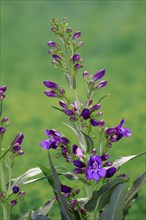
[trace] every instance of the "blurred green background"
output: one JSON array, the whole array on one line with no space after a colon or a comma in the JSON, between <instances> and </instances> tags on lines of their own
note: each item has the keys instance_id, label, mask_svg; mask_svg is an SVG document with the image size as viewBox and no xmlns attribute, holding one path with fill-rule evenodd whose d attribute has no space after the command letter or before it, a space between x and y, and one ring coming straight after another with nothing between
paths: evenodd
<instances>
[{"instance_id":1,"label":"blurred green background","mask_svg":"<svg viewBox=\"0 0 146 220\"><path fill-rule=\"evenodd\" d=\"M145 28L145 8L144 10L145 1L79 1L34 1L1 1L1 66L2 84L8 85L7 97L4 101L3 106L3 115L8 117L11 124L8 128L3 143L4 147L8 146L17 133L23 132L25 136L23 147L25 153L22 158L17 158L14 167L13 177L20 175L28 169L36 166L36 160L48 165L47 153L40 148L39 144L45 137L44 131L47 129L55 128L61 131L74 142L77 142L74 134L61 123L66 119L62 113L52 110L51 105L57 105L57 100L48 98L43 94L44 88L42 81L46 79L57 82L67 90L69 89L62 72L54 69L51 64L52 57L48 55L47 41L56 39L50 29L50 25L49 20L54 17L62 18L67 16L69 24L75 31L80 30L82 33L81 39L86 44L80 51L84 60L84 65L83 69L79 71L77 87L80 99L85 98L85 94L82 82L82 71L88 70L90 74L95 74L101 67L106 69L106 78L109 82L107 87L93 97L95 98L110 93L111 95L103 101L102 106L103 116L108 126L116 126L124 116L126 122L125 126L130 128L132 132L132 137L121 141L115 144L111 150L111 157L114 161L118 156L125 156L139 153L145 150L144 141L144 99L145 77L144 73L145 67L145 40L144 36ZM24 187L26 194L25 200L13 209L13 213L12 220L17 219L26 209L30 208L35 209L50 199L52 194L51 189L46 181L37 183ZM126 220L130 220L145 219L145 190L143 186L140 192L138 200L132 207ZM145 170L145 163L144 158L139 158L134 161L132 161L122 167L121 172L126 172L134 179ZM53 218L57 209L51 214L53 219L60 220L58 216ZM59 161L54 160L55 164L62 165L63 160Z\"/></svg>"}]
</instances>

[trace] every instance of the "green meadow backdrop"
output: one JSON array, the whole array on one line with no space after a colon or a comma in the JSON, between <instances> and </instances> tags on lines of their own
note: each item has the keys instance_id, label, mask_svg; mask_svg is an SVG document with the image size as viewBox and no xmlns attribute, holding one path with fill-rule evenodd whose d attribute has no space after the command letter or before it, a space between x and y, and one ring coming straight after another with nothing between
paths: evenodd
<instances>
[{"instance_id":1,"label":"green meadow backdrop","mask_svg":"<svg viewBox=\"0 0 146 220\"><path fill-rule=\"evenodd\" d=\"M61 131L75 143L77 142L73 132L63 125L63 121L67 120L61 113L51 108L52 105L58 105L57 99L53 99L46 97L43 93L44 89L43 80L51 80L57 82L68 91L69 88L61 71L53 69L51 62L52 58L48 54L48 49L47 42L56 38L50 30L50 24L49 20L54 17L62 18L67 16L69 24L75 31L80 30L82 33L81 39L85 44L80 51L84 60L84 67L79 72L77 78L77 88L80 100L85 100L85 90L82 81L82 72L87 69L91 75L95 73L100 69L106 68L106 78L108 81L108 86L94 95L95 99L110 92L109 97L102 101L102 106L103 116L108 126L116 126L122 118L125 118L125 126L131 129L132 135L130 138L122 140L114 145L110 151L111 155L111 159L115 160L119 156L126 156L140 153L145 150L144 139L144 115L145 111L144 107L145 81L144 73L145 61L145 40L144 36L145 28L145 8L144 10L145 1L120 0L112 1L45 1L30 0L20 1L8 1L1 0L1 83L8 86L3 106L3 115L9 118L10 124L5 135L2 146L7 148L17 133L23 132L25 136L23 144L24 156L15 160L13 177L17 177L27 170L36 166L36 161L40 161L47 166L48 164L47 152L40 147L40 142L46 138L44 133L46 129L56 128ZM13 213L12 220L17 219L23 212L29 208L36 209L52 197L52 193L51 189L46 180L21 188L26 192L25 200L13 208ZM145 188L142 187L137 201L133 206L126 220L130 220L145 219ZM145 170L145 159L141 157L122 166L120 173L126 172L133 179ZM55 216L57 212L56 206L51 213L52 220L60 220L59 215ZM53 159L55 164L62 166L65 161ZM84 188L81 184L81 194L84 194ZM52 151L52 159L56 153ZM73 181L67 184L74 185ZM67 93L72 97L71 91ZM64 183L68 182L63 178ZM78 187L80 183L76 183Z\"/></svg>"}]
</instances>

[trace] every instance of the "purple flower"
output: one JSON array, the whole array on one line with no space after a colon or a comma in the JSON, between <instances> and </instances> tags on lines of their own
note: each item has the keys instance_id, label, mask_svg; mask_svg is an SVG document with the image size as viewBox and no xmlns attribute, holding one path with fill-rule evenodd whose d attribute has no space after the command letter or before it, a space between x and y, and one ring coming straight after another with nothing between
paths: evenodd
<instances>
[{"instance_id":1,"label":"purple flower","mask_svg":"<svg viewBox=\"0 0 146 220\"><path fill-rule=\"evenodd\" d=\"M44 91L45 95L49 97L57 97L57 95L55 91L53 90L48 90Z\"/></svg>"},{"instance_id":2,"label":"purple flower","mask_svg":"<svg viewBox=\"0 0 146 220\"><path fill-rule=\"evenodd\" d=\"M113 142L115 142L119 140L123 137L129 137L131 136L131 132L130 131L128 128L124 128L122 127L124 123L124 119L122 119L119 125L115 127L111 128L109 128L106 130L106 134L110 137L110 141Z\"/></svg>"},{"instance_id":3,"label":"purple flower","mask_svg":"<svg viewBox=\"0 0 146 220\"><path fill-rule=\"evenodd\" d=\"M93 75L93 80L95 81L100 79L105 75L105 71L106 70L102 69L100 71Z\"/></svg>"},{"instance_id":4,"label":"purple flower","mask_svg":"<svg viewBox=\"0 0 146 220\"><path fill-rule=\"evenodd\" d=\"M64 109L63 111L66 115L70 116L74 115L74 111L70 109Z\"/></svg>"},{"instance_id":5,"label":"purple flower","mask_svg":"<svg viewBox=\"0 0 146 220\"><path fill-rule=\"evenodd\" d=\"M48 44L49 47L57 47L57 43L53 41L49 41Z\"/></svg>"},{"instance_id":6,"label":"purple flower","mask_svg":"<svg viewBox=\"0 0 146 220\"><path fill-rule=\"evenodd\" d=\"M66 108L67 106L67 104L62 100L60 100L59 103L61 107Z\"/></svg>"},{"instance_id":7,"label":"purple flower","mask_svg":"<svg viewBox=\"0 0 146 220\"><path fill-rule=\"evenodd\" d=\"M56 84L56 83L51 81L45 80L44 83L45 86L49 88L54 89L58 88L58 84Z\"/></svg>"},{"instance_id":8,"label":"purple flower","mask_svg":"<svg viewBox=\"0 0 146 220\"><path fill-rule=\"evenodd\" d=\"M76 34L73 35L73 40L77 40L81 35L81 33L82 32L78 31L74 33Z\"/></svg>"},{"instance_id":9,"label":"purple flower","mask_svg":"<svg viewBox=\"0 0 146 220\"><path fill-rule=\"evenodd\" d=\"M73 154L78 156L79 157L83 157L83 150L81 150L78 146L74 144L72 147L72 152Z\"/></svg>"},{"instance_id":10,"label":"purple flower","mask_svg":"<svg viewBox=\"0 0 146 220\"><path fill-rule=\"evenodd\" d=\"M88 168L86 170L86 178L89 180L94 179L95 181L99 181L102 176L103 179L106 175L106 169L102 168L102 161L100 156L91 156L89 161L88 162Z\"/></svg>"},{"instance_id":11,"label":"purple flower","mask_svg":"<svg viewBox=\"0 0 146 220\"><path fill-rule=\"evenodd\" d=\"M107 80L104 80L100 82L97 86L97 88L100 88L98 89L105 87L107 84Z\"/></svg>"},{"instance_id":12,"label":"purple flower","mask_svg":"<svg viewBox=\"0 0 146 220\"><path fill-rule=\"evenodd\" d=\"M18 186L14 186L12 189L13 193L16 194L19 192L19 187Z\"/></svg>"},{"instance_id":13,"label":"purple flower","mask_svg":"<svg viewBox=\"0 0 146 220\"><path fill-rule=\"evenodd\" d=\"M15 145L16 143L20 145L21 145L22 141L23 141L24 137L23 133L19 133L14 139L11 144L11 146Z\"/></svg>"},{"instance_id":14,"label":"purple flower","mask_svg":"<svg viewBox=\"0 0 146 220\"><path fill-rule=\"evenodd\" d=\"M115 167L109 167L111 168L107 169L106 173L106 177L109 178L113 176L116 172L117 171Z\"/></svg>"},{"instance_id":15,"label":"purple flower","mask_svg":"<svg viewBox=\"0 0 146 220\"><path fill-rule=\"evenodd\" d=\"M75 56L72 57L72 61L75 62L79 61L80 59L80 54L77 53L73 55Z\"/></svg>"},{"instance_id":16,"label":"purple flower","mask_svg":"<svg viewBox=\"0 0 146 220\"><path fill-rule=\"evenodd\" d=\"M90 119L90 114L91 114L90 110L86 108L84 108L81 114L84 119L87 120L89 117Z\"/></svg>"},{"instance_id":17,"label":"purple flower","mask_svg":"<svg viewBox=\"0 0 146 220\"><path fill-rule=\"evenodd\" d=\"M61 192L66 193L70 193L72 190L72 188L68 186L64 185L61 184Z\"/></svg>"},{"instance_id":18,"label":"purple flower","mask_svg":"<svg viewBox=\"0 0 146 220\"><path fill-rule=\"evenodd\" d=\"M102 107L101 106L100 104L94 104L96 105L92 106L91 110L94 111L98 110Z\"/></svg>"},{"instance_id":19,"label":"purple flower","mask_svg":"<svg viewBox=\"0 0 146 220\"><path fill-rule=\"evenodd\" d=\"M41 148L42 146L44 150L49 150L50 148L57 149L60 145L64 146L65 145L66 147L69 142L69 140L65 137L63 137L61 133L58 131L54 129L50 130L46 130L46 134L50 139L43 140L40 144Z\"/></svg>"},{"instance_id":20,"label":"purple flower","mask_svg":"<svg viewBox=\"0 0 146 220\"><path fill-rule=\"evenodd\" d=\"M81 162L83 161L78 160L74 160L74 162L73 162L76 167L80 168L84 168L86 166L85 163Z\"/></svg>"},{"instance_id":21,"label":"purple flower","mask_svg":"<svg viewBox=\"0 0 146 220\"><path fill-rule=\"evenodd\" d=\"M98 120L96 119L91 119L91 122L92 126L98 126L100 124Z\"/></svg>"}]
</instances>

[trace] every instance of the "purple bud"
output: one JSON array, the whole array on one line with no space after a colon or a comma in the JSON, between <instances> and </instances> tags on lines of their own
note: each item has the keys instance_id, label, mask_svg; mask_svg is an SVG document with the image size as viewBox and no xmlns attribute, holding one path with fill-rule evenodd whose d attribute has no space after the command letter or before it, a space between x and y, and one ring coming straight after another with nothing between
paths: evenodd
<instances>
[{"instance_id":1,"label":"purple bud","mask_svg":"<svg viewBox=\"0 0 146 220\"><path fill-rule=\"evenodd\" d=\"M86 106L90 106L92 103L93 101L94 100L90 99L86 102Z\"/></svg>"},{"instance_id":2,"label":"purple bud","mask_svg":"<svg viewBox=\"0 0 146 220\"><path fill-rule=\"evenodd\" d=\"M15 152L16 152L20 151L21 147L20 145L16 143L16 145L14 145L13 150Z\"/></svg>"},{"instance_id":3,"label":"purple bud","mask_svg":"<svg viewBox=\"0 0 146 220\"><path fill-rule=\"evenodd\" d=\"M82 169L78 168L75 168L74 171L74 173L79 174L80 174L84 173Z\"/></svg>"},{"instance_id":4,"label":"purple bud","mask_svg":"<svg viewBox=\"0 0 146 220\"><path fill-rule=\"evenodd\" d=\"M72 190L72 188L68 186L64 185L61 184L61 192L68 193L70 193Z\"/></svg>"},{"instance_id":5,"label":"purple bud","mask_svg":"<svg viewBox=\"0 0 146 220\"><path fill-rule=\"evenodd\" d=\"M0 193L0 198L4 197L3 196L3 193L1 191Z\"/></svg>"},{"instance_id":6,"label":"purple bud","mask_svg":"<svg viewBox=\"0 0 146 220\"><path fill-rule=\"evenodd\" d=\"M117 177L123 178L126 177L126 174L121 174Z\"/></svg>"},{"instance_id":7,"label":"purple bud","mask_svg":"<svg viewBox=\"0 0 146 220\"><path fill-rule=\"evenodd\" d=\"M98 151L94 148L92 151L92 153L94 156L97 152Z\"/></svg>"},{"instance_id":8,"label":"purple bud","mask_svg":"<svg viewBox=\"0 0 146 220\"><path fill-rule=\"evenodd\" d=\"M109 142L108 147L112 147L112 144L110 143Z\"/></svg>"},{"instance_id":9,"label":"purple bud","mask_svg":"<svg viewBox=\"0 0 146 220\"><path fill-rule=\"evenodd\" d=\"M18 155L21 156L25 153L21 150L19 152L18 150Z\"/></svg>"},{"instance_id":10,"label":"purple bud","mask_svg":"<svg viewBox=\"0 0 146 220\"><path fill-rule=\"evenodd\" d=\"M80 210L80 212L84 215L86 215L86 210L85 209L81 207Z\"/></svg>"},{"instance_id":11,"label":"purple bud","mask_svg":"<svg viewBox=\"0 0 146 220\"><path fill-rule=\"evenodd\" d=\"M85 164L81 161L77 160L73 160L75 161L73 162L76 167L80 168L84 168L85 166Z\"/></svg>"},{"instance_id":12,"label":"purple bud","mask_svg":"<svg viewBox=\"0 0 146 220\"><path fill-rule=\"evenodd\" d=\"M55 27L51 27L51 31L54 32L56 31L56 28Z\"/></svg>"},{"instance_id":13,"label":"purple bud","mask_svg":"<svg viewBox=\"0 0 146 220\"><path fill-rule=\"evenodd\" d=\"M95 81L100 79L105 75L105 71L106 70L102 69L100 71L93 75L93 80Z\"/></svg>"},{"instance_id":14,"label":"purple bud","mask_svg":"<svg viewBox=\"0 0 146 220\"><path fill-rule=\"evenodd\" d=\"M96 105L92 106L91 110L94 111L98 110L102 107L101 106L100 104L94 104Z\"/></svg>"},{"instance_id":15,"label":"purple bud","mask_svg":"<svg viewBox=\"0 0 146 220\"><path fill-rule=\"evenodd\" d=\"M46 80L43 82L45 86L49 88L54 89L58 88L58 84L55 84L57 83L50 81Z\"/></svg>"},{"instance_id":16,"label":"purple bud","mask_svg":"<svg viewBox=\"0 0 146 220\"><path fill-rule=\"evenodd\" d=\"M101 157L102 161L104 161L108 159L109 157L109 155L107 154L103 154Z\"/></svg>"},{"instance_id":17,"label":"purple bud","mask_svg":"<svg viewBox=\"0 0 146 220\"><path fill-rule=\"evenodd\" d=\"M72 56L72 61L75 62L79 61L80 59L80 54L76 53L78 54L74 54L73 58Z\"/></svg>"},{"instance_id":18,"label":"purple bud","mask_svg":"<svg viewBox=\"0 0 146 220\"><path fill-rule=\"evenodd\" d=\"M25 192L24 191L20 191L19 194L20 197L24 197L25 196Z\"/></svg>"},{"instance_id":19,"label":"purple bud","mask_svg":"<svg viewBox=\"0 0 146 220\"><path fill-rule=\"evenodd\" d=\"M73 35L73 39L76 40L81 36L81 33L82 32L78 31Z\"/></svg>"},{"instance_id":20,"label":"purple bud","mask_svg":"<svg viewBox=\"0 0 146 220\"><path fill-rule=\"evenodd\" d=\"M65 109L64 112L66 115L70 116L74 115L74 111L73 110L69 110Z\"/></svg>"},{"instance_id":21,"label":"purple bud","mask_svg":"<svg viewBox=\"0 0 146 220\"><path fill-rule=\"evenodd\" d=\"M15 206L17 203L17 201L16 200L12 200L11 202L11 206Z\"/></svg>"},{"instance_id":22,"label":"purple bud","mask_svg":"<svg viewBox=\"0 0 146 220\"><path fill-rule=\"evenodd\" d=\"M83 118L86 120L86 119L90 118L90 114L91 114L89 109L85 108L86 109L83 109L82 113L81 113Z\"/></svg>"},{"instance_id":23,"label":"purple bud","mask_svg":"<svg viewBox=\"0 0 146 220\"><path fill-rule=\"evenodd\" d=\"M88 77L88 75L89 75L87 71L84 71L83 73L83 77Z\"/></svg>"},{"instance_id":24,"label":"purple bud","mask_svg":"<svg viewBox=\"0 0 146 220\"><path fill-rule=\"evenodd\" d=\"M52 63L54 66L56 64L56 60L53 60Z\"/></svg>"},{"instance_id":25,"label":"purple bud","mask_svg":"<svg viewBox=\"0 0 146 220\"><path fill-rule=\"evenodd\" d=\"M1 127L0 128L0 134L4 134L6 132L6 128L3 126Z\"/></svg>"},{"instance_id":26,"label":"purple bud","mask_svg":"<svg viewBox=\"0 0 146 220\"><path fill-rule=\"evenodd\" d=\"M98 112L98 116L104 115L103 114L103 112Z\"/></svg>"},{"instance_id":27,"label":"purple bud","mask_svg":"<svg viewBox=\"0 0 146 220\"><path fill-rule=\"evenodd\" d=\"M76 190L75 188L75 193L76 195L80 193L80 189L78 187Z\"/></svg>"},{"instance_id":28,"label":"purple bud","mask_svg":"<svg viewBox=\"0 0 146 220\"><path fill-rule=\"evenodd\" d=\"M53 54L53 50L49 50L48 52L49 54Z\"/></svg>"},{"instance_id":29,"label":"purple bud","mask_svg":"<svg viewBox=\"0 0 146 220\"><path fill-rule=\"evenodd\" d=\"M61 56L56 54L53 54L52 57L56 60L60 60L61 58Z\"/></svg>"},{"instance_id":30,"label":"purple bud","mask_svg":"<svg viewBox=\"0 0 146 220\"><path fill-rule=\"evenodd\" d=\"M106 86L107 84L107 80L104 80L100 82L97 86L97 88L102 88Z\"/></svg>"},{"instance_id":31,"label":"purple bud","mask_svg":"<svg viewBox=\"0 0 146 220\"><path fill-rule=\"evenodd\" d=\"M82 67L81 64L78 63L74 65L75 70L76 69L80 69Z\"/></svg>"},{"instance_id":32,"label":"purple bud","mask_svg":"<svg viewBox=\"0 0 146 220\"><path fill-rule=\"evenodd\" d=\"M113 176L116 172L117 171L115 167L112 167L108 169L106 173L106 177L109 178Z\"/></svg>"},{"instance_id":33,"label":"purple bud","mask_svg":"<svg viewBox=\"0 0 146 220\"><path fill-rule=\"evenodd\" d=\"M66 30L67 33L71 33L72 32L72 28L70 27L69 26Z\"/></svg>"},{"instance_id":34,"label":"purple bud","mask_svg":"<svg viewBox=\"0 0 146 220\"><path fill-rule=\"evenodd\" d=\"M71 116L70 119L71 122L74 122L75 121L75 117Z\"/></svg>"},{"instance_id":35,"label":"purple bud","mask_svg":"<svg viewBox=\"0 0 146 220\"><path fill-rule=\"evenodd\" d=\"M12 189L13 193L16 194L19 192L19 187L18 186L14 186Z\"/></svg>"},{"instance_id":36,"label":"purple bud","mask_svg":"<svg viewBox=\"0 0 146 220\"><path fill-rule=\"evenodd\" d=\"M60 89L59 90L60 95L63 95L65 92L66 91L62 88Z\"/></svg>"},{"instance_id":37,"label":"purple bud","mask_svg":"<svg viewBox=\"0 0 146 220\"><path fill-rule=\"evenodd\" d=\"M59 103L61 107L66 108L67 106L67 104L62 100L60 100Z\"/></svg>"},{"instance_id":38,"label":"purple bud","mask_svg":"<svg viewBox=\"0 0 146 220\"><path fill-rule=\"evenodd\" d=\"M92 126L98 126L99 125L99 121L95 119L91 119L91 122Z\"/></svg>"},{"instance_id":39,"label":"purple bud","mask_svg":"<svg viewBox=\"0 0 146 220\"><path fill-rule=\"evenodd\" d=\"M49 41L48 44L49 47L57 47L57 43L53 41Z\"/></svg>"},{"instance_id":40,"label":"purple bud","mask_svg":"<svg viewBox=\"0 0 146 220\"><path fill-rule=\"evenodd\" d=\"M113 162L109 161L105 163L105 166L112 166L113 164Z\"/></svg>"},{"instance_id":41,"label":"purple bud","mask_svg":"<svg viewBox=\"0 0 146 220\"><path fill-rule=\"evenodd\" d=\"M76 45L79 47L84 45L84 43L85 42L81 41Z\"/></svg>"},{"instance_id":42,"label":"purple bud","mask_svg":"<svg viewBox=\"0 0 146 220\"><path fill-rule=\"evenodd\" d=\"M104 120L102 119L100 122L100 126L103 127L105 124Z\"/></svg>"},{"instance_id":43,"label":"purple bud","mask_svg":"<svg viewBox=\"0 0 146 220\"><path fill-rule=\"evenodd\" d=\"M71 199L70 204L72 207L76 206L77 202L76 200L72 200Z\"/></svg>"},{"instance_id":44,"label":"purple bud","mask_svg":"<svg viewBox=\"0 0 146 220\"><path fill-rule=\"evenodd\" d=\"M8 121L8 117L4 117L2 120L2 123L6 123Z\"/></svg>"},{"instance_id":45,"label":"purple bud","mask_svg":"<svg viewBox=\"0 0 146 220\"><path fill-rule=\"evenodd\" d=\"M69 141L66 137L61 137L60 140L60 142L64 144L65 145L66 145L70 142Z\"/></svg>"},{"instance_id":46,"label":"purple bud","mask_svg":"<svg viewBox=\"0 0 146 220\"><path fill-rule=\"evenodd\" d=\"M49 90L51 91L47 90L43 92L45 93L45 95L49 97L57 97L57 95L55 91L53 90Z\"/></svg>"},{"instance_id":47,"label":"purple bud","mask_svg":"<svg viewBox=\"0 0 146 220\"><path fill-rule=\"evenodd\" d=\"M20 146L22 142L24 137L23 133L19 133L14 139L11 144L11 146L14 146L17 142Z\"/></svg>"},{"instance_id":48,"label":"purple bud","mask_svg":"<svg viewBox=\"0 0 146 220\"><path fill-rule=\"evenodd\" d=\"M7 89L7 87L5 86L0 86L0 90L3 92L5 92Z\"/></svg>"}]
</instances>

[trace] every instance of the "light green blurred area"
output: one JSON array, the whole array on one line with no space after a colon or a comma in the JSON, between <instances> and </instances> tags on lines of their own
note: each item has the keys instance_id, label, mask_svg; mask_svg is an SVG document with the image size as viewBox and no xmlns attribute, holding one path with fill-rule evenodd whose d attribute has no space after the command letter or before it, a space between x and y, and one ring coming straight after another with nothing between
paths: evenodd
<instances>
[{"instance_id":1,"label":"light green blurred area","mask_svg":"<svg viewBox=\"0 0 146 220\"><path fill-rule=\"evenodd\" d=\"M74 142L78 143L72 132L61 123L67 119L63 115L50 107L58 104L58 100L46 98L42 91L44 91L43 80L49 79L58 83L68 91L69 89L62 72L54 69L51 64L52 58L48 54L47 42L56 38L50 30L50 25L49 20L54 17L62 18L67 16L69 24L75 31L79 30L82 32L81 39L85 44L80 51L84 60L84 66L77 76L77 88L80 100L85 100L86 93L82 81L82 72L87 69L91 75L95 73L100 69L106 68L106 78L108 81L108 86L94 95L95 100L108 93L112 94L102 102L102 106L103 116L108 127L117 125L122 118L125 117L125 126L131 128L132 136L128 139L124 139L114 145L109 152L113 160L120 156L125 156L139 153L145 150L144 141L145 129L144 131L145 111L144 106L145 98L145 40L144 36L145 28L145 18L144 1L39 1L1 1L1 67L2 83L8 86L6 97L3 104L3 116L8 116L11 125L8 129L3 142L4 146L8 146L17 133L23 132L25 136L23 147L25 152L24 158L17 158L14 168L14 177L15 177L30 168L36 166L35 160L48 164L47 153L40 148L39 144L45 137L44 131L47 129L55 128L61 131ZM40 206L50 198L51 190L46 181L23 188L26 192L26 197L25 202L17 206L14 211L15 217L30 207L34 209ZM145 162L143 157L130 162L122 167L120 172L129 174L133 179L145 170ZM130 212L126 220L144 219L144 197L145 191L143 186L140 192L139 199ZM53 160L59 165L65 162L63 160L59 161Z\"/></svg>"}]
</instances>

